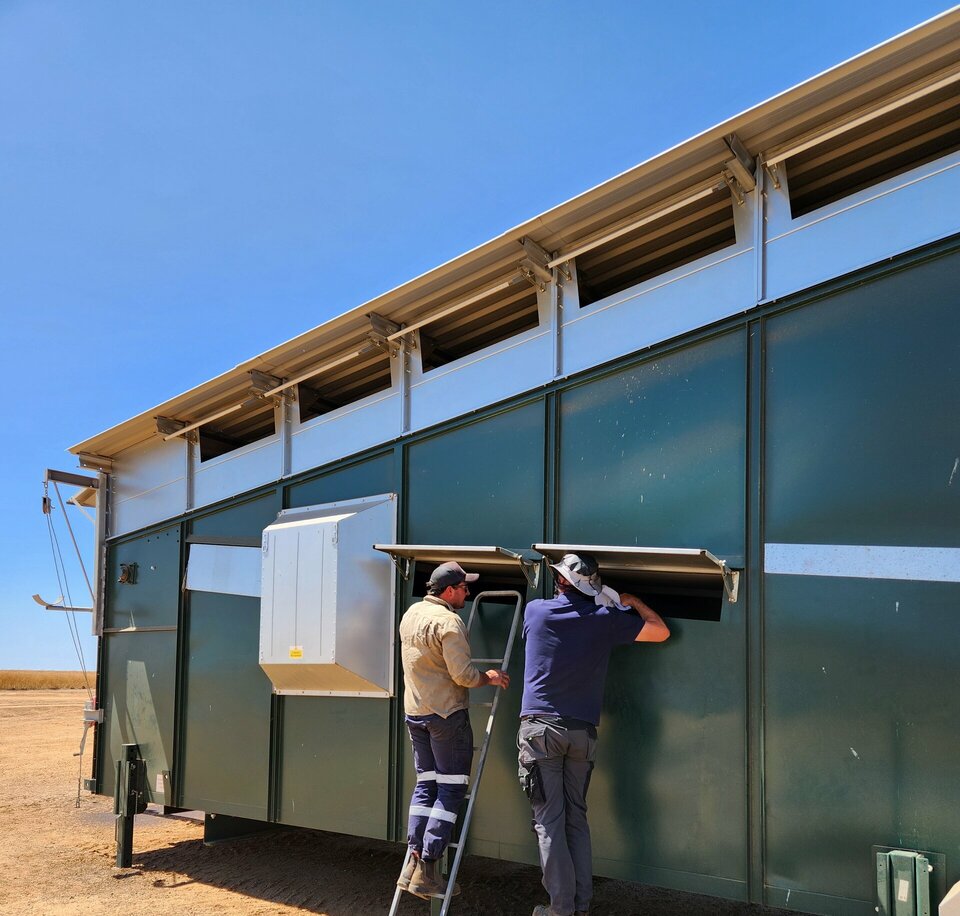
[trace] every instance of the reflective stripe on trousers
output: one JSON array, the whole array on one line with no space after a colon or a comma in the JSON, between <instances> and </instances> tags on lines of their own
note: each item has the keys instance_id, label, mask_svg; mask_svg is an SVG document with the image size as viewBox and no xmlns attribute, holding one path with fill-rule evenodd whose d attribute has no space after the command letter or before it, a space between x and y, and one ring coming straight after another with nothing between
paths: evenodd
<instances>
[{"instance_id":1,"label":"reflective stripe on trousers","mask_svg":"<svg viewBox=\"0 0 960 916\"><path fill-rule=\"evenodd\" d=\"M437 715L407 717L406 722L411 741L417 778L409 807L408 845L425 859L438 859L450 840L459 809L467 790L473 754L473 735L467 710L459 710L445 719Z\"/></svg>"}]
</instances>

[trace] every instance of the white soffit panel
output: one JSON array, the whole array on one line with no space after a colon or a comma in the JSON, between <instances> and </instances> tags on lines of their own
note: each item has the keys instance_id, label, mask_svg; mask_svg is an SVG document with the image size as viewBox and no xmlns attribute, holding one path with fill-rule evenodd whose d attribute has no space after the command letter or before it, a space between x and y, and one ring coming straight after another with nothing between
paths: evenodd
<instances>
[{"instance_id":1,"label":"white soffit panel","mask_svg":"<svg viewBox=\"0 0 960 916\"><path fill-rule=\"evenodd\" d=\"M960 582L960 548L857 545L835 545L768 543L765 547L765 572L770 574L942 582Z\"/></svg>"},{"instance_id":2,"label":"white soffit panel","mask_svg":"<svg viewBox=\"0 0 960 916\"><path fill-rule=\"evenodd\" d=\"M261 596L261 548L200 544L190 544L185 587L190 590L253 597Z\"/></svg>"}]
</instances>

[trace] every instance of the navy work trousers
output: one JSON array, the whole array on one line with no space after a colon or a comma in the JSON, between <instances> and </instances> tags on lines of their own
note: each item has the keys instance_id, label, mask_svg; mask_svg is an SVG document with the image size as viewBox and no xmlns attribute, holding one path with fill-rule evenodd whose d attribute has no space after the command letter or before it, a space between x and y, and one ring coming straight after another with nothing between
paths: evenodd
<instances>
[{"instance_id":1,"label":"navy work trousers","mask_svg":"<svg viewBox=\"0 0 960 916\"><path fill-rule=\"evenodd\" d=\"M408 827L408 843L411 849L423 858L429 860L438 859L450 841L460 806L467 791L473 754L473 733L467 710L458 710L446 718L437 715L407 716L406 722L411 741L417 778L410 805Z\"/></svg>"}]
</instances>

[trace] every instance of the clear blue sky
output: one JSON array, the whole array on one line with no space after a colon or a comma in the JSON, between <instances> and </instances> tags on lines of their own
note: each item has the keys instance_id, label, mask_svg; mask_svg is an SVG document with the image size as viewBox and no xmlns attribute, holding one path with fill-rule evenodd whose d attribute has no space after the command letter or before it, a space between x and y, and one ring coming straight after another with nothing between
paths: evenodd
<instances>
[{"instance_id":1,"label":"clear blue sky","mask_svg":"<svg viewBox=\"0 0 960 916\"><path fill-rule=\"evenodd\" d=\"M34 591L55 599L58 591L41 504L43 468L74 469L67 447L183 391L438 264L565 199L948 8L928 0L820 0L754 7L676 0L669 3L548 1L468 4L434 0L307 0L106 1L0 0L0 286L6 359L0 458L9 517L0 537L1 668L78 668L64 615L40 610L29 598ZM77 514L74 523L90 555L93 526ZM69 579L75 604L88 602L76 568ZM95 664L94 640L83 641L88 665Z\"/></svg>"}]
</instances>

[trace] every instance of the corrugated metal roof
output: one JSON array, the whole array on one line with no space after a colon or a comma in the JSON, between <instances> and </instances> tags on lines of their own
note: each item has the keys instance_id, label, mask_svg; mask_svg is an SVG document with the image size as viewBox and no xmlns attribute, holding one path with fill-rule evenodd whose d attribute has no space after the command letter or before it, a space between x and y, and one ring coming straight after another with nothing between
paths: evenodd
<instances>
[{"instance_id":1,"label":"corrugated metal roof","mask_svg":"<svg viewBox=\"0 0 960 916\"><path fill-rule=\"evenodd\" d=\"M292 377L322 362L364 346L370 326L366 314L376 312L400 324L409 324L515 270L525 254L518 240L527 235L549 252L564 251L622 218L719 176L730 154L722 138L735 133L752 155L781 147L812 130L914 84L960 61L960 7L955 8L772 98L511 229L488 242L297 337L244 362L217 377L70 448L71 452L113 456L155 435L157 415L193 422L246 398L250 388L249 371L255 369L282 378Z\"/></svg>"}]
</instances>

